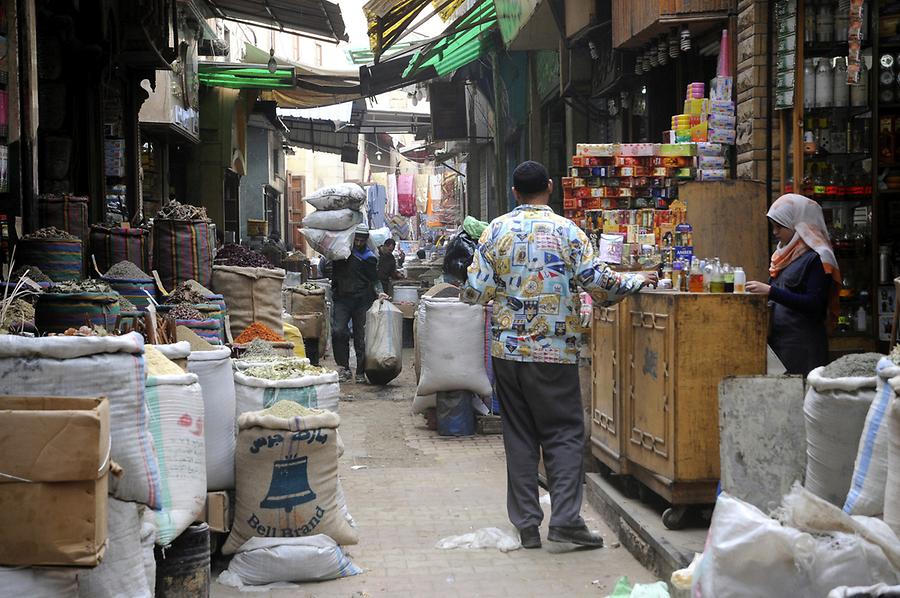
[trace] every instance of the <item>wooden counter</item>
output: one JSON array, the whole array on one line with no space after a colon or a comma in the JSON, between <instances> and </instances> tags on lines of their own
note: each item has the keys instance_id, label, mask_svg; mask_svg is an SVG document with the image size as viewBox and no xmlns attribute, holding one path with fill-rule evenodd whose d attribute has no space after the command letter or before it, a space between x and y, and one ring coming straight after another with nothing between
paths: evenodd
<instances>
[{"instance_id":1,"label":"wooden counter","mask_svg":"<svg viewBox=\"0 0 900 598\"><path fill-rule=\"evenodd\" d=\"M719 380L728 376L766 374L767 299L761 295L695 294L652 290L630 297L614 307L594 309L592 343L592 403L591 442L594 455L614 472L632 475L674 505L713 503L719 475L718 407L717 396Z\"/></svg>"}]
</instances>

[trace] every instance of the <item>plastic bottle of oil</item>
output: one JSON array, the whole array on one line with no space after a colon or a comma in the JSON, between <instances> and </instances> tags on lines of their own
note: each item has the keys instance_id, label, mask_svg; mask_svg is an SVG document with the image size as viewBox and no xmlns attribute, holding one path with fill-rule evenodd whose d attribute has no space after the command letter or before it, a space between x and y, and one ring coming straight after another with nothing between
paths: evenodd
<instances>
[{"instance_id":1,"label":"plastic bottle of oil","mask_svg":"<svg viewBox=\"0 0 900 598\"><path fill-rule=\"evenodd\" d=\"M696 257L692 259L689 280L689 291L692 293L702 293L704 290L704 275L700 265L700 261Z\"/></svg>"},{"instance_id":2,"label":"plastic bottle of oil","mask_svg":"<svg viewBox=\"0 0 900 598\"><path fill-rule=\"evenodd\" d=\"M746 293L746 275L742 267L739 266L734 268L734 293Z\"/></svg>"},{"instance_id":3,"label":"plastic bottle of oil","mask_svg":"<svg viewBox=\"0 0 900 598\"><path fill-rule=\"evenodd\" d=\"M712 262L712 275L710 283L710 292L715 293L724 293L725 291L724 273L718 258L715 258Z\"/></svg>"}]
</instances>

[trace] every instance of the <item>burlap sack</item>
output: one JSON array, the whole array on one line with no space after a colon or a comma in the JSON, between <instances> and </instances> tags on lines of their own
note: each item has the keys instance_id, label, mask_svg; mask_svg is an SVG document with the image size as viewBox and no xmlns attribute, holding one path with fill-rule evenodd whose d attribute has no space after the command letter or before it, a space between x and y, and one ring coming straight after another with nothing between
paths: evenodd
<instances>
[{"instance_id":1,"label":"burlap sack","mask_svg":"<svg viewBox=\"0 0 900 598\"><path fill-rule=\"evenodd\" d=\"M212 285L215 291L223 295L230 319L232 337L238 337L253 321L258 321L278 333L282 328L282 314L281 292L285 271L281 269L254 268L217 265L213 267Z\"/></svg>"},{"instance_id":2,"label":"burlap sack","mask_svg":"<svg viewBox=\"0 0 900 598\"><path fill-rule=\"evenodd\" d=\"M291 315L296 316L317 313L325 313L325 289L319 289L312 291L296 289L289 289L285 291L285 306L287 310Z\"/></svg>"},{"instance_id":3,"label":"burlap sack","mask_svg":"<svg viewBox=\"0 0 900 598\"><path fill-rule=\"evenodd\" d=\"M243 413L238 419L239 432L236 449L236 503L234 523L227 541L222 550L223 554L234 554L250 537L293 537L326 534L341 545L356 544L359 538L341 513L337 500L339 443L337 431L341 418L334 412L313 410L313 415L284 419L258 412Z\"/></svg>"}]
</instances>

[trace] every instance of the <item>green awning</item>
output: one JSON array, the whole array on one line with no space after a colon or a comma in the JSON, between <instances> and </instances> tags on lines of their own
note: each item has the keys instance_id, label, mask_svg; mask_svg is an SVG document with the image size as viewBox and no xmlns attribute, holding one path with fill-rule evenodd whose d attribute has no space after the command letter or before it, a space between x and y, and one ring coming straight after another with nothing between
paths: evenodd
<instances>
[{"instance_id":1,"label":"green awning","mask_svg":"<svg viewBox=\"0 0 900 598\"><path fill-rule=\"evenodd\" d=\"M443 21L447 21L459 7L463 4L464 0L370 0L362 7L368 23L368 33L375 63L379 62L383 54L399 40L413 23L417 16L430 4Z\"/></svg>"},{"instance_id":2,"label":"green awning","mask_svg":"<svg viewBox=\"0 0 900 598\"><path fill-rule=\"evenodd\" d=\"M295 72L293 68L279 68L273 73L264 65L199 62L199 79L201 84L213 87L222 87L234 89L257 89L266 90L292 88L296 86L295 77Z\"/></svg>"},{"instance_id":3,"label":"green awning","mask_svg":"<svg viewBox=\"0 0 900 598\"><path fill-rule=\"evenodd\" d=\"M438 76L443 76L479 58L492 45L492 36L487 34L497 27L497 14L493 0L483 0L468 12L453 23L440 39L417 52L412 58L402 77L410 77L428 67L433 67Z\"/></svg>"}]
</instances>

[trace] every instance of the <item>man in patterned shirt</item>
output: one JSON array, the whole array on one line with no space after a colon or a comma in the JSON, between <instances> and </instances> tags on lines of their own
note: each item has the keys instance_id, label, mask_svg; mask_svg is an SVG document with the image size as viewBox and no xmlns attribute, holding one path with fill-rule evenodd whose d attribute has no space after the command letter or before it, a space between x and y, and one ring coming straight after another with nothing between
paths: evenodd
<instances>
[{"instance_id":1,"label":"man in patterned shirt","mask_svg":"<svg viewBox=\"0 0 900 598\"><path fill-rule=\"evenodd\" d=\"M595 258L593 247L586 236L574 223L555 214L548 205L553 186L544 166L530 160L519 165L513 174L513 192L520 206L493 221L483 233L460 297L467 303L493 303L491 351L496 382L495 390L500 401L508 475L507 507L510 520L519 531L524 548L541 547L539 527L544 515L539 503L537 474L541 448L546 466L553 508L547 540L601 548L603 538L589 531L581 517L583 473L584 425L577 361L581 342L578 286L588 292L600 305L611 305L657 281L656 273L620 275Z\"/></svg>"}]
</instances>

